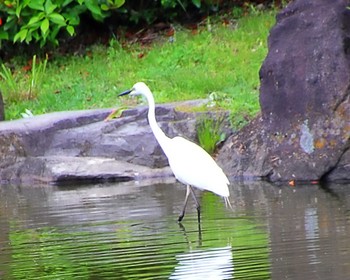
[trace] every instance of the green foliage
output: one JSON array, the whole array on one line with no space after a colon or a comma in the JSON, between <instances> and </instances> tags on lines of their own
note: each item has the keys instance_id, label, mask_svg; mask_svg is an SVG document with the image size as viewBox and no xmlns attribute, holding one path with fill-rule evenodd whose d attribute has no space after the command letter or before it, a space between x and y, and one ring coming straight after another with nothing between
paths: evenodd
<instances>
[{"instance_id":1,"label":"green foliage","mask_svg":"<svg viewBox=\"0 0 350 280\"><path fill-rule=\"evenodd\" d=\"M15 119L21 117L21 113L28 109L35 115L56 111L86 109L108 107L118 107L121 100L116 98L117 93L129 88L137 81L145 81L153 91L157 103L213 97L216 107L222 107L231 111L236 124L255 116L259 109L258 97L259 79L258 71L267 52L266 39L270 28L275 21L275 13L267 12L256 15L250 15L237 20L234 26L224 25L213 17L211 31L204 27L199 29L196 35L176 25L176 40L172 42L162 41L146 47L112 40L109 46L95 46L89 49L89 54L85 56L76 56L54 57L49 60L36 100L30 100L21 97L15 102L6 102L6 119ZM12 60L14 78L21 87L28 90L28 73L23 72L21 63ZM6 82L2 79L0 87Z\"/></svg>"},{"instance_id":2,"label":"green foliage","mask_svg":"<svg viewBox=\"0 0 350 280\"><path fill-rule=\"evenodd\" d=\"M210 154L214 154L217 144L219 143L225 139L225 135L222 131L222 125L224 120L223 116L216 119L214 119L210 116L208 116L204 115L203 117L198 120L197 127L197 135L200 146Z\"/></svg>"},{"instance_id":3,"label":"green foliage","mask_svg":"<svg viewBox=\"0 0 350 280\"><path fill-rule=\"evenodd\" d=\"M2 79L2 83L1 90L5 97L6 96L7 96L7 100L11 102L17 99L17 95L19 92L19 87L17 82L11 70L5 64L1 64L1 67L0 76Z\"/></svg>"},{"instance_id":4,"label":"green foliage","mask_svg":"<svg viewBox=\"0 0 350 280\"><path fill-rule=\"evenodd\" d=\"M155 20L160 19L167 21L172 20L175 18L183 18L184 16L188 17L190 13L196 13L212 11L217 11L219 6L220 1L216 0L143 0L145 1L128 0L125 5L125 11L129 16L129 20L137 23L142 21L146 21L148 23L154 22ZM230 3L234 6L234 1Z\"/></svg>"},{"instance_id":5,"label":"green foliage","mask_svg":"<svg viewBox=\"0 0 350 280\"><path fill-rule=\"evenodd\" d=\"M27 74L24 75L20 72L15 73L17 74L12 73L11 69L4 64L1 65L0 75L1 79L0 83L0 87L5 99L6 103L16 103L21 102L25 100L32 100L37 98L39 94L42 89L42 85L46 70L47 60L47 56L41 63L41 61L37 63L36 59L36 55L34 55L32 60L32 64L31 69L28 76Z\"/></svg>"},{"instance_id":6,"label":"green foliage","mask_svg":"<svg viewBox=\"0 0 350 280\"><path fill-rule=\"evenodd\" d=\"M75 32L75 28L80 22L80 15L84 13L89 12L96 21L103 21L106 17L110 15L109 11L118 8L124 4L125 0L113 0L103 1L103 5L97 0L10 0L0 1L0 17L2 21L6 20L0 28L0 40L9 40L15 42L25 42L28 44L34 41L39 42L41 47L45 45L49 42L54 45L58 45L58 35L62 27L72 37Z\"/></svg>"},{"instance_id":7,"label":"green foliage","mask_svg":"<svg viewBox=\"0 0 350 280\"><path fill-rule=\"evenodd\" d=\"M2 2L1 10L7 12L7 17L6 22L1 30L3 34L6 34L6 37L14 42L24 42L29 43L33 40L40 41L40 45L43 46L47 40L55 44L57 44L56 36L62 27L66 27L66 30L71 33L75 31L72 25L67 25L66 20L58 11L58 6L50 1L52 0L18 1L11 0L13 1L6 1Z\"/></svg>"},{"instance_id":8,"label":"green foliage","mask_svg":"<svg viewBox=\"0 0 350 280\"><path fill-rule=\"evenodd\" d=\"M36 55L33 56L30 78L29 82L28 99L32 99L37 98L38 94L41 89L41 87L45 73L48 59L47 55L43 62L36 63Z\"/></svg>"},{"instance_id":9,"label":"green foliage","mask_svg":"<svg viewBox=\"0 0 350 280\"><path fill-rule=\"evenodd\" d=\"M130 0L25 0L0 0L0 46L2 41L25 43L29 44L37 41L41 47L50 44L56 47L59 43L59 34L67 34L74 37L76 28L80 23L81 14L90 14L95 21L103 22L108 18L122 17L126 20L132 23L137 23L143 21L150 23L158 19L168 21L177 18L189 17L190 15L202 12L208 14L209 11L217 11L221 8L226 8L229 6L236 7L236 1L202 0L146 0L142 1ZM242 11L238 8L234 9L237 14Z\"/></svg>"}]
</instances>

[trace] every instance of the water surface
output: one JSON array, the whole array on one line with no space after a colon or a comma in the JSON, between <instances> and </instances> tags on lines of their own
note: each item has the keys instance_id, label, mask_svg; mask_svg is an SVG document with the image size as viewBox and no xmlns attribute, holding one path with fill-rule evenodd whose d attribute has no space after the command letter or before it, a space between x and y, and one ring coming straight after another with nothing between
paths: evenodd
<instances>
[{"instance_id":1,"label":"water surface","mask_svg":"<svg viewBox=\"0 0 350 280\"><path fill-rule=\"evenodd\" d=\"M202 204L202 222L198 225L196 210L192 202L188 206L187 214L181 224L176 222L185 197L185 187L176 182L148 182L144 181L88 186L0 186L0 279L289 279L350 279L350 185L331 185L322 187L317 185L277 186L262 182L248 183L234 183L230 186L232 210L225 209L222 199L210 193L196 192Z\"/></svg>"}]
</instances>

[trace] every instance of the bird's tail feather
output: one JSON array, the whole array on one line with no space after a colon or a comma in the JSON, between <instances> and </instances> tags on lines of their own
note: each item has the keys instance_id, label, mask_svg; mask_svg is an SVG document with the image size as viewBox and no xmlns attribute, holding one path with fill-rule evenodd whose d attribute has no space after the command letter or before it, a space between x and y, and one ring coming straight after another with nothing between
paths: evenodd
<instances>
[{"instance_id":1,"label":"bird's tail feather","mask_svg":"<svg viewBox=\"0 0 350 280\"><path fill-rule=\"evenodd\" d=\"M233 210L232 206L229 200L229 197L224 197L225 205L227 209L228 207L232 210Z\"/></svg>"}]
</instances>

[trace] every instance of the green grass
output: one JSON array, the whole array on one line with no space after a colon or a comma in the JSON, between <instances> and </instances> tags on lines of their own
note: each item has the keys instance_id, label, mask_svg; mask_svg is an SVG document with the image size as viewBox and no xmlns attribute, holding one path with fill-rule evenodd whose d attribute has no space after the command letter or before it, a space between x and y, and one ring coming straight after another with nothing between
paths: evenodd
<instances>
[{"instance_id":1,"label":"green grass","mask_svg":"<svg viewBox=\"0 0 350 280\"><path fill-rule=\"evenodd\" d=\"M111 41L109 46L95 46L90 49L89 55L77 57L56 57L48 61L46 68L46 72L36 99L8 101L4 91L6 119L20 118L25 109L31 110L34 115L55 111L71 110L119 106L122 101L117 99L117 93L131 87L135 82L142 81L146 82L154 93L156 102L160 103L172 101L206 98L214 92L221 97L218 105L231 110L233 115L240 119L253 116L259 111L258 98L259 79L258 72L267 53L266 43L269 30L275 21L275 12L266 12L253 14L240 18L234 27L224 26L220 20L211 19L212 27L210 31L203 26L196 35L178 26L174 43L165 40L157 42L148 47L133 44L123 49L117 41ZM27 74L20 71L21 66L16 66L16 79L25 79ZM0 88L3 88L4 81L0 81ZM143 57L139 58L140 53Z\"/></svg>"}]
</instances>

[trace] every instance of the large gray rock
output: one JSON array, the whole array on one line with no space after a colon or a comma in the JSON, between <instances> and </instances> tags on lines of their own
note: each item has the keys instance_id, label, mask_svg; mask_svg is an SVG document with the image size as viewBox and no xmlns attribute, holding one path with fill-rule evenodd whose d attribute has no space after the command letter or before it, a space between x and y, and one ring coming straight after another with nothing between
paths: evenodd
<instances>
[{"instance_id":1,"label":"large gray rock","mask_svg":"<svg viewBox=\"0 0 350 280\"><path fill-rule=\"evenodd\" d=\"M227 141L219 156L227 173L240 177L262 177L273 181L284 180L350 180L350 55L350 12L347 8L348 0L295 0L277 15L277 24L271 30L268 42L269 52L260 70L261 87L260 92L261 115L236 135Z\"/></svg>"},{"instance_id":2,"label":"large gray rock","mask_svg":"<svg viewBox=\"0 0 350 280\"><path fill-rule=\"evenodd\" d=\"M2 122L0 126L0 180L4 182L9 181L23 183L36 181L43 182L52 182L57 184L70 183L87 183L94 182L136 180L148 178L170 176L171 174L166 157L157 143L147 122L148 106L142 106L124 111L121 117L108 121L104 121L112 109L62 112L47 114L19 120ZM196 118L201 114L210 114L210 118L216 115L210 112L196 113L185 112L178 109L179 107L188 109L197 106L202 106L208 101L202 100L159 105L156 110L157 120L168 136L181 135L196 142Z\"/></svg>"},{"instance_id":3,"label":"large gray rock","mask_svg":"<svg viewBox=\"0 0 350 280\"><path fill-rule=\"evenodd\" d=\"M147 118L148 106L141 106L134 109L124 111L122 117L108 122L94 122L83 126L68 128L58 131L52 136L52 140L44 151L44 155L49 156L54 155L94 157L102 157L113 158L135 164L148 166L154 168L163 167L167 165L167 159L156 141L148 124ZM192 140L196 139L196 118L194 114L190 114L176 110L176 104L160 105L156 109L157 120L160 126L170 138L176 135L181 135ZM198 101L187 104L193 106L197 103L202 103Z\"/></svg>"}]
</instances>

